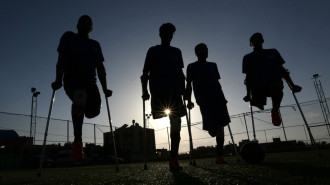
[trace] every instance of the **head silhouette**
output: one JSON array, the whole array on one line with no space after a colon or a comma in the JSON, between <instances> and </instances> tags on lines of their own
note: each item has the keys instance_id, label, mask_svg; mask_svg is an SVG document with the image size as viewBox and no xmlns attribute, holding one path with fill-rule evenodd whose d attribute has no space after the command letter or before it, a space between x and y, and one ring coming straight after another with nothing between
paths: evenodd
<instances>
[{"instance_id":1,"label":"head silhouette","mask_svg":"<svg viewBox=\"0 0 330 185\"><path fill-rule=\"evenodd\" d=\"M205 61L207 57L208 59L208 49L206 44L202 43L201 43L197 45L196 45L195 49L195 53L198 58L198 60L204 61L204 59Z\"/></svg>"},{"instance_id":2,"label":"head silhouette","mask_svg":"<svg viewBox=\"0 0 330 185\"><path fill-rule=\"evenodd\" d=\"M262 49L262 45L264 42L264 41L263 37L261 33L257 32L258 33L254 33L250 38L250 46L251 46L256 49Z\"/></svg>"},{"instance_id":3,"label":"head silhouette","mask_svg":"<svg viewBox=\"0 0 330 185\"><path fill-rule=\"evenodd\" d=\"M169 23L166 23L162 25L161 26L159 29L159 35L161 38L162 45L167 45L169 46L171 41L173 37L173 35L176 30L175 26L173 24Z\"/></svg>"},{"instance_id":4,"label":"head silhouette","mask_svg":"<svg viewBox=\"0 0 330 185\"><path fill-rule=\"evenodd\" d=\"M78 34L85 36L89 36L90 33L93 29L93 23L91 18L87 15L83 15L79 18L77 26L78 32Z\"/></svg>"}]
</instances>

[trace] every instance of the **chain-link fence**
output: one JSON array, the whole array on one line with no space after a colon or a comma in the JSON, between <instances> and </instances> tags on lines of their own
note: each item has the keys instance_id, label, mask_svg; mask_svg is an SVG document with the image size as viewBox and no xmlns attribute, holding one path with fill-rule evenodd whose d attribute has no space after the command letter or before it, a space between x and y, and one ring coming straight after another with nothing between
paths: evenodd
<instances>
[{"instance_id":1,"label":"chain-link fence","mask_svg":"<svg viewBox=\"0 0 330 185\"><path fill-rule=\"evenodd\" d=\"M256 138L260 143L273 142L273 138L280 138L281 141L292 140L303 141L309 143L310 139L305 125L301 115L296 104L281 106L280 110L283 122L282 127L274 127L269 114L270 110L258 111L254 108L254 119L256 131ZM330 143L330 126L326 124L318 100L299 103L302 109L309 125L316 142L324 141ZM19 136L30 137L30 127L31 115L20 114L4 112L0 112L0 129L11 129L16 131ZM73 131L72 122L69 120L55 119L51 119L47 140L47 144L62 144L73 141ZM236 115L232 115L230 124L236 145L242 140L248 139L252 140L253 136L250 111ZM83 141L86 143L94 143L98 145L103 145L103 133L110 131L109 127L95 123L84 123L83 130ZM212 146L216 145L216 141L206 131L202 130L202 122L193 122L191 125L194 147L205 146ZM169 150L170 146L169 127L155 129L156 148L160 149L164 148ZM37 125L36 129L35 144L42 145L47 118L43 117L37 117L36 120ZM180 153L189 151L189 140L186 122L182 125L180 149ZM225 128L225 138L226 144L232 142L227 128ZM326 100L329 102L329 98Z\"/></svg>"}]
</instances>

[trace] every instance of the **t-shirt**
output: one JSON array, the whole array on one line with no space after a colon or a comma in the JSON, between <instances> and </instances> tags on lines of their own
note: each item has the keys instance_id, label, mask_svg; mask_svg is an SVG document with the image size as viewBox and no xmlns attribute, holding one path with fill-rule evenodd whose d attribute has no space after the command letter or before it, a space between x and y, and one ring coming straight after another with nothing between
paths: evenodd
<instances>
[{"instance_id":1,"label":"t-shirt","mask_svg":"<svg viewBox=\"0 0 330 185\"><path fill-rule=\"evenodd\" d=\"M285 62L279 53L276 49L264 49L261 51L254 51L244 56L243 61L243 68L242 72L248 75L249 75L250 82L249 82L251 87L254 88L253 87L262 85L266 85L272 82L277 82L282 81L282 77L281 73L280 66L284 64Z\"/></svg>"},{"instance_id":2,"label":"t-shirt","mask_svg":"<svg viewBox=\"0 0 330 185\"><path fill-rule=\"evenodd\" d=\"M206 103L211 103L214 101L219 101L224 103L228 103L224 96L220 83L219 84L220 75L218 71L217 64L212 62L201 62L197 61L188 65L187 70L187 81L190 82L192 81L196 102L199 104Z\"/></svg>"},{"instance_id":3,"label":"t-shirt","mask_svg":"<svg viewBox=\"0 0 330 185\"><path fill-rule=\"evenodd\" d=\"M182 69L184 65L180 49L171 46L167 47L162 46L158 45L150 48L147 53L143 70L143 74L149 74L150 77L149 82L150 93L166 93L183 94L184 89L183 80Z\"/></svg>"},{"instance_id":4,"label":"t-shirt","mask_svg":"<svg viewBox=\"0 0 330 185\"><path fill-rule=\"evenodd\" d=\"M97 41L87 38L82 38L75 33L69 31L65 32L61 38L57 51L62 54L66 56L67 59L65 64L64 81L78 79L83 81L86 83L96 83L96 66L98 62L103 62L104 60L100 45Z\"/></svg>"}]
</instances>

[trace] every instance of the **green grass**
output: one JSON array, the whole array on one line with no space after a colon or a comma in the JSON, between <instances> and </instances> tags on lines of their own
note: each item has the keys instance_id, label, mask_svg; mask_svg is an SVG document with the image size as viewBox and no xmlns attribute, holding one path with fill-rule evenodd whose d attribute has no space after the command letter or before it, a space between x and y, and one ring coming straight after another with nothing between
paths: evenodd
<instances>
[{"instance_id":1,"label":"green grass","mask_svg":"<svg viewBox=\"0 0 330 185\"><path fill-rule=\"evenodd\" d=\"M196 159L197 167L190 166L187 161L180 161L184 168L181 172L170 172L168 168L168 163L164 162L148 163L148 170L143 170L144 164L140 163L136 164L125 164L119 165L119 170L117 173L114 165L89 166L69 168L54 168L44 169L41 177L37 177L38 170L11 170L3 171L0 180L0 184L28 184L39 185L44 184L48 185L73 184L89 184L93 185L102 184L185 184L242 184L265 184L294 185L315 184L319 185L326 184L330 184L330 150L321 151L323 157L319 158L315 151L283 153L267 154L266 159L261 165L250 165L244 162L236 163L236 157L225 157L231 164L219 165L214 164L214 158L200 159Z\"/></svg>"}]
</instances>

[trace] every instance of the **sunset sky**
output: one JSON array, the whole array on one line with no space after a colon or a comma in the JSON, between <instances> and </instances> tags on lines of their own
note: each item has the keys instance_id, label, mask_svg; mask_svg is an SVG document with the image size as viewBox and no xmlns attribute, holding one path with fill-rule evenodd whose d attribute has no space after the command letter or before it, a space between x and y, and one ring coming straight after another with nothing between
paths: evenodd
<instances>
[{"instance_id":1,"label":"sunset sky","mask_svg":"<svg viewBox=\"0 0 330 185\"><path fill-rule=\"evenodd\" d=\"M256 32L261 32L265 38L264 48L275 48L279 51L286 62L284 67L288 68L295 83L303 87L303 91L296 96L302 101L308 101L317 99L312 79L313 74L319 73L326 97L330 97L330 23L330 1L326 0L311 1L307 0L279 0L275 1L253 0L246 1L242 0L233 1L211 0L113 0L109 1L103 0L90 1L54 0L49 1L35 0L0 0L0 42L1 59L0 66L0 111L14 113L31 114L31 87L35 87L41 93L38 97L38 115L47 117L52 90L50 85L55 79L55 68L58 54L56 50L61 36L66 31L76 32L76 25L79 17L84 14L91 16L94 24L94 29L90 36L100 43L104 55L109 89L113 90L113 95L109 100L113 125L119 127L125 124L130 124L134 118L139 124L143 124L140 78L147 50L152 46L160 44L158 30L161 24L168 22L174 23L177 30L172 41L172 45L181 49L185 65L184 74L188 64L197 60L193 48L201 42L206 43L209 49L209 61L217 63L221 78L220 82L228 102L229 114L233 115L249 111L248 104L241 99L245 96L244 76L242 72L242 57L253 50L249 45L249 37ZM57 92L52 117L71 120L70 110L72 105L62 88ZM85 119L85 122L108 125L104 97L102 93L102 113L95 119ZM20 128L24 130L29 130L29 122L17 124L6 122L0 122L0 127L9 128ZM150 124L155 129L165 128L170 124L166 118L161 120L150 119ZM282 105L293 104L294 100L286 86ZM198 106L192 110L192 122L198 122L202 121ZM232 123L233 132L243 125ZM150 102L146 101L146 112L150 114ZM204 137L199 131L193 137ZM162 143L167 141L167 137L163 140L159 138L157 142ZM270 99L266 108L271 108ZM93 132L87 129L83 132ZM185 119L181 119L185 125Z\"/></svg>"}]
</instances>

